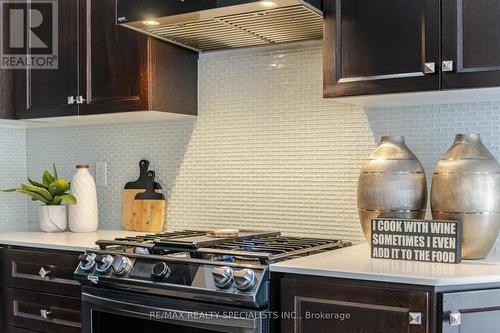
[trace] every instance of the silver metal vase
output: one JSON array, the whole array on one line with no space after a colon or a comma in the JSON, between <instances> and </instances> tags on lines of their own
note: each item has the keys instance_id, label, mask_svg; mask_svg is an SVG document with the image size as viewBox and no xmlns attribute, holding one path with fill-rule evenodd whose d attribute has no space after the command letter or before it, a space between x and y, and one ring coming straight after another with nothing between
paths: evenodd
<instances>
[{"instance_id":1,"label":"silver metal vase","mask_svg":"<svg viewBox=\"0 0 500 333\"><path fill-rule=\"evenodd\" d=\"M381 217L422 219L425 217L427 201L427 187L425 171L421 163L407 146L403 136L383 136L379 145L364 164L359 177L357 193L358 211L364 235L370 244L371 238L371 219Z\"/></svg>"},{"instance_id":2,"label":"silver metal vase","mask_svg":"<svg viewBox=\"0 0 500 333\"><path fill-rule=\"evenodd\" d=\"M482 142L479 134L458 134L452 146L438 163L434 171L431 190L431 205L433 220L457 220L463 222L462 252L462 259L481 259L486 257L497 238L500 228L500 165Z\"/></svg>"}]
</instances>

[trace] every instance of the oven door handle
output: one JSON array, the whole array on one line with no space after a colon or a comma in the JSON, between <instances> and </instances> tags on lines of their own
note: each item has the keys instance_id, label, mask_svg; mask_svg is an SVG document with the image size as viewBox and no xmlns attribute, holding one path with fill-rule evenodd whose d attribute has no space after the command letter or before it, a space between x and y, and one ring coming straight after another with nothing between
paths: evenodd
<instances>
[{"instance_id":1,"label":"oven door handle","mask_svg":"<svg viewBox=\"0 0 500 333\"><path fill-rule=\"evenodd\" d=\"M231 333L259 333L264 332L263 318L256 316L248 318L241 316L235 316L238 310L233 313L218 315L214 313L189 311L179 310L148 306L122 300L117 300L98 296L86 293L82 293L82 301L99 307L108 309L112 312L126 314L150 320L169 322L176 324L180 323L188 326L200 328L209 328L217 331ZM252 312L258 314L262 312ZM241 313L246 313L242 310Z\"/></svg>"}]
</instances>

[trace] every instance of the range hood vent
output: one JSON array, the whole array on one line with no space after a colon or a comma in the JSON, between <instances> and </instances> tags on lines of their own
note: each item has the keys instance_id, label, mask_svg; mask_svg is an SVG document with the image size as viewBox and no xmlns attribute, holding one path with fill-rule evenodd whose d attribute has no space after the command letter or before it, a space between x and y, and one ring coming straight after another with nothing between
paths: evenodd
<instances>
[{"instance_id":1,"label":"range hood vent","mask_svg":"<svg viewBox=\"0 0 500 333\"><path fill-rule=\"evenodd\" d=\"M118 0L118 23L124 26L160 39L172 43L200 52L213 50L265 45L322 38L323 32L323 15L320 9L307 1L299 0L286 0L267 2L273 4L273 8L265 9L261 6L262 1L222 1L226 3L237 2L242 4L227 6L220 6L220 1L212 8L166 16L155 16L143 14L149 12L158 13L158 7L154 10L146 8L135 9L141 12L135 21L129 21L129 15L122 14L126 3L130 0ZM164 6L172 6L169 1L161 1ZM197 0L209 7L210 1ZM317 1L316 5L320 7L321 1ZM177 13L183 9L177 8ZM136 0L131 1L141 2Z\"/></svg>"}]
</instances>

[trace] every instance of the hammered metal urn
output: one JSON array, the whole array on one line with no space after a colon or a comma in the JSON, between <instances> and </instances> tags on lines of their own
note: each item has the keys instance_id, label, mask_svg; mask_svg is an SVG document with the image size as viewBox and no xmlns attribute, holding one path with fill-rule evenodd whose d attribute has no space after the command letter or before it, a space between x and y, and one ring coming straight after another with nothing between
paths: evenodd
<instances>
[{"instance_id":1,"label":"hammered metal urn","mask_svg":"<svg viewBox=\"0 0 500 333\"><path fill-rule=\"evenodd\" d=\"M364 164L359 177L357 191L358 213L361 221L363 232L368 242L371 243L371 219L380 217L421 219L425 217L427 202L427 187L425 171L421 163L407 146L403 136L383 136L379 145Z\"/></svg>"},{"instance_id":2,"label":"hammered metal urn","mask_svg":"<svg viewBox=\"0 0 500 333\"><path fill-rule=\"evenodd\" d=\"M458 134L452 146L438 163L434 171L431 190L431 207L433 219L438 220L457 220L463 222L462 251L462 259L484 259L496 241L500 228L500 165L482 142L479 134Z\"/></svg>"}]
</instances>

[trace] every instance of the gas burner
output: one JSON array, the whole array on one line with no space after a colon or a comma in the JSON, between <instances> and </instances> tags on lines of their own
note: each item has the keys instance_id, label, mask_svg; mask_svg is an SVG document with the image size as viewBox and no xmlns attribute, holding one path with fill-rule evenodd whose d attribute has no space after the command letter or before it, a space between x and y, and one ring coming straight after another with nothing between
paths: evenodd
<instances>
[{"instance_id":1,"label":"gas burner","mask_svg":"<svg viewBox=\"0 0 500 333\"><path fill-rule=\"evenodd\" d=\"M336 240L309 238L289 237L278 235L251 238L221 242L206 248L199 249L196 253L205 257L215 256L237 258L241 260L258 261L264 265L293 258L341 248L351 244Z\"/></svg>"}]
</instances>

